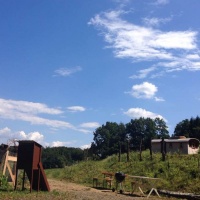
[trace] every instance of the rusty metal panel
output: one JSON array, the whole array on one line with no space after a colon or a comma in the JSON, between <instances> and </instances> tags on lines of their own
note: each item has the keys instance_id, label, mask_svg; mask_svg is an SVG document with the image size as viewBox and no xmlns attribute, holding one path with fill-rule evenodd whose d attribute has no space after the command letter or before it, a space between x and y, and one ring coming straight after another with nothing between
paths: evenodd
<instances>
[{"instance_id":1,"label":"rusty metal panel","mask_svg":"<svg viewBox=\"0 0 200 200\"><path fill-rule=\"evenodd\" d=\"M38 164L40 163L41 159L41 146L39 146L36 144L34 144L33 155L33 161L32 165L33 169L38 169Z\"/></svg>"}]
</instances>

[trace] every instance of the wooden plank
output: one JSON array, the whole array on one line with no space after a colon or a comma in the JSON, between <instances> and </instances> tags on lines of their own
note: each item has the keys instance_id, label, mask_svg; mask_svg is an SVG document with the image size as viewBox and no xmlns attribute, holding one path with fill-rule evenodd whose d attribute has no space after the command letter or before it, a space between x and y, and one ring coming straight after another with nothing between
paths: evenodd
<instances>
[{"instance_id":1,"label":"wooden plank","mask_svg":"<svg viewBox=\"0 0 200 200\"><path fill-rule=\"evenodd\" d=\"M15 175L12 174L12 171L8 162L7 161L6 165L8 169L8 170L11 178L14 186L15 183Z\"/></svg>"},{"instance_id":2,"label":"wooden plank","mask_svg":"<svg viewBox=\"0 0 200 200\"><path fill-rule=\"evenodd\" d=\"M7 160L10 161L17 162L17 157L13 156L8 156Z\"/></svg>"},{"instance_id":3,"label":"wooden plank","mask_svg":"<svg viewBox=\"0 0 200 200\"><path fill-rule=\"evenodd\" d=\"M8 157L9 151L7 151L6 154L4 165L3 174L4 176L6 172L6 165Z\"/></svg>"},{"instance_id":4,"label":"wooden plank","mask_svg":"<svg viewBox=\"0 0 200 200\"><path fill-rule=\"evenodd\" d=\"M140 176L136 176L126 175L129 177L133 178L146 179L155 180L159 180L161 178L156 178L148 177Z\"/></svg>"}]
</instances>

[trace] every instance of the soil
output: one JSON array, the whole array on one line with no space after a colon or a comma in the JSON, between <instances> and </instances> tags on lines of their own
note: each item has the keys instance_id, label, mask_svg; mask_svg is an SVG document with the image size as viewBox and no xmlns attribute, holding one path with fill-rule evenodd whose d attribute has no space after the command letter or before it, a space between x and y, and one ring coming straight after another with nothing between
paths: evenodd
<instances>
[{"instance_id":1,"label":"soil","mask_svg":"<svg viewBox=\"0 0 200 200\"><path fill-rule=\"evenodd\" d=\"M123 192L121 195L119 191L117 191L113 192L112 190L95 188L91 187L87 187L82 185L74 184L76 183L70 183L65 181L59 180L61 181L57 180L48 179L49 184L51 189L51 191L55 191L67 193L70 199L71 200L143 200L148 198L144 197L137 195L131 195L130 192ZM163 197L159 198L158 196L151 195L149 198L149 199L153 200L168 199Z\"/></svg>"}]
</instances>

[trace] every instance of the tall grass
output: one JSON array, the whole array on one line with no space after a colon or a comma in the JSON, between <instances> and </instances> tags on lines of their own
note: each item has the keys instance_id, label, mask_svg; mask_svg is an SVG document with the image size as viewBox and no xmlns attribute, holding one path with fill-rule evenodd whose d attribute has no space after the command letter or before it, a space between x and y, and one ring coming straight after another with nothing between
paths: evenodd
<instances>
[{"instance_id":1,"label":"tall grass","mask_svg":"<svg viewBox=\"0 0 200 200\"><path fill-rule=\"evenodd\" d=\"M130 160L128 163L126 160L126 154L121 155L121 162L118 162L118 155L110 156L103 160L99 161L94 161L90 160L81 162L71 166L67 166L62 169L54 169L46 170L46 175L50 178L60 179L85 185L92 186L93 177L97 177L101 180L103 177L102 172L106 171L115 173L120 171L128 175L137 176L146 176L154 178L160 178L160 180L156 182L157 188L162 189L176 191L193 193L200 194L200 166L199 162L200 158L200 155L190 155L168 154L165 161L162 161L162 154L153 154L152 160L148 151L142 152L142 161L140 161L139 156L139 152L130 152ZM128 176L126 176L125 185L127 189L130 189L130 182L134 180ZM149 182L145 179L144 187L148 186Z\"/></svg>"}]
</instances>

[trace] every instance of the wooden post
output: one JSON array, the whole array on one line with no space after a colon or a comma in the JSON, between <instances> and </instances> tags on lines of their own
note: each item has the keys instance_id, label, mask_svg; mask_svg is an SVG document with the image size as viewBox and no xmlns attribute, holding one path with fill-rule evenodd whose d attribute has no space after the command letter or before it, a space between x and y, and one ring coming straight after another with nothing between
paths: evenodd
<instances>
[{"instance_id":1,"label":"wooden post","mask_svg":"<svg viewBox=\"0 0 200 200\"><path fill-rule=\"evenodd\" d=\"M164 138L162 138L161 147L162 157L162 161L165 161L165 143Z\"/></svg>"},{"instance_id":2,"label":"wooden post","mask_svg":"<svg viewBox=\"0 0 200 200\"><path fill-rule=\"evenodd\" d=\"M153 160L152 153L152 144L150 142L150 159Z\"/></svg>"},{"instance_id":3,"label":"wooden post","mask_svg":"<svg viewBox=\"0 0 200 200\"><path fill-rule=\"evenodd\" d=\"M142 161L142 139L141 137L140 144L140 155L139 160Z\"/></svg>"},{"instance_id":4,"label":"wooden post","mask_svg":"<svg viewBox=\"0 0 200 200\"><path fill-rule=\"evenodd\" d=\"M119 141L119 151L118 162L121 162L121 143Z\"/></svg>"},{"instance_id":5,"label":"wooden post","mask_svg":"<svg viewBox=\"0 0 200 200\"><path fill-rule=\"evenodd\" d=\"M8 150L6 153L4 165L3 171L3 175L5 175L7 165L6 164L8 160L8 156L9 152Z\"/></svg>"},{"instance_id":6,"label":"wooden post","mask_svg":"<svg viewBox=\"0 0 200 200\"><path fill-rule=\"evenodd\" d=\"M127 143L127 162L129 162L129 158L130 152L129 142L130 142L128 138Z\"/></svg>"}]
</instances>

